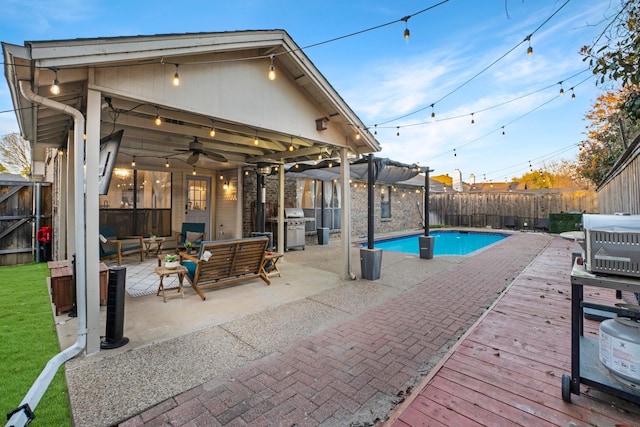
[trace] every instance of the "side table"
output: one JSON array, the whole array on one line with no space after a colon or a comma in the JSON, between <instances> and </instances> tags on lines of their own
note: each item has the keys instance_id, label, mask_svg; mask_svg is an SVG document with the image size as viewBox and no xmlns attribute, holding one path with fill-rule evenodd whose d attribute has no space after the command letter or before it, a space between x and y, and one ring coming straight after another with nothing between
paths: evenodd
<instances>
[{"instance_id":1,"label":"side table","mask_svg":"<svg viewBox=\"0 0 640 427\"><path fill-rule=\"evenodd\" d=\"M166 241L164 237L156 237L154 238L143 238L143 241L145 245L145 250L147 258L150 258L150 253L151 247L154 243L156 246L155 254L156 256L161 253L162 248L162 244Z\"/></svg>"},{"instance_id":2,"label":"side table","mask_svg":"<svg viewBox=\"0 0 640 427\"><path fill-rule=\"evenodd\" d=\"M179 284L177 290L180 295L184 300L183 280L187 270L185 267L180 265L180 266L170 269L163 266L159 266L155 267L155 272L160 277L160 281L157 292L157 296L161 296L159 295L162 294L163 300L166 304L166 299L165 290L163 282L163 279L172 275L173 274L178 274L178 282Z\"/></svg>"},{"instance_id":3,"label":"side table","mask_svg":"<svg viewBox=\"0 0 640 427\"><path fill-rule=\"evenodd\" d=\"M271 277L277 275L281 278L281 274L277 266L277 262L283 257L283 254L277 253L267 253L265 256L264 261L261 267L262 272L264 273L266 277Z\"/></svg>"}]
</instances>

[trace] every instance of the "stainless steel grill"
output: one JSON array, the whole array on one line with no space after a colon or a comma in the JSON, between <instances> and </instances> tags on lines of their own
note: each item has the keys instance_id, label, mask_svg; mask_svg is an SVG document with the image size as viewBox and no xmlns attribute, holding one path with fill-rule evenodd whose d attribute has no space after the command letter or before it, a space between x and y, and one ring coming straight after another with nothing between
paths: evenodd
<instances>
[{"instance_id":1,"label":"stainless steel grill","mask_svg":"<svg viewBox=\"0 0 640 427\"><path fill-rule=\"evenodd\" d=\"M303 210L300 208L285 208L285 250L296 248L300 248L304 250L305 246L305 229L307 221L313 221L313 218L305 218Z\"/></svg>"},{"instance_id":2,"label":"stainless steel grill","mask_svg":"<svg viewBox=\"0 0 640 427\"><path fill-rule=\"evenodd\" d=\"M588 271L619 275L640 277L640 215L597 215L583 214L583 221L586 243L585 254Z\"/></svg>"}]
</instances>

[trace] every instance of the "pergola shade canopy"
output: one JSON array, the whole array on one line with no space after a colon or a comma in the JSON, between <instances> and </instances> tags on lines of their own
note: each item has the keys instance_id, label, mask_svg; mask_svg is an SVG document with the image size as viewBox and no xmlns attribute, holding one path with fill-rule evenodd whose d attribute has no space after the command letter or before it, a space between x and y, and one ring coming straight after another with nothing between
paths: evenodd
<instances>
[{"instance_id":1,"label":"pergola shade canopy","mask_svg":"<svg viewBox=\"0 0 640 427\"><path fill-rule=\"evenodd\" d=\"M192 167L187 162L189 145L197 138L203 150L220 156L198 156L198 166L221 169L262 162L281 164L316 159L335 148L346 147L351 155L380 151L379 143L284 30L261 30L234 32L183 34L28 42L21 46L3 43L5 69L22 135L32 143L34 161L45 160L44 148L65 148L73 122L69 115L42 105L35 105L20 94L19 81L31 82L34 93L67 105L84 113L87 108L87 90L98 90L103 97L100 132L101 138L119 130L124 130L121 151L146 162L150 166L161 167L169 157L183 161L175 162L185 168ZM266 76L273 58L277 78L271 82ZM48 91L55 78L60 82L60 94L54 95ZM171 79L179 72L180 84L174 87ZM154 124L155 117L161 117L161 126Z\"/></svg>"},{"instance_id":2,"label":"pergola shade canopy","mask_svg":"<svg viewBox=\"0 0 640 427\"><path fill-rule=\"evenodd\" d=\"M382 183L393 184L409 180L419 174L423 170L418 166L401 163L387 158L373 158L373 164L374 172L373 181ZM340 178L340 169L334 160L325 160L316 164L301 164L295 165L289 168L286 173L289 176L299 178L309 178L322 180L326 181ZM351 179L368 180L368 158L362 158L351 163L349 167Z\"/></svg>"}]
</instances>

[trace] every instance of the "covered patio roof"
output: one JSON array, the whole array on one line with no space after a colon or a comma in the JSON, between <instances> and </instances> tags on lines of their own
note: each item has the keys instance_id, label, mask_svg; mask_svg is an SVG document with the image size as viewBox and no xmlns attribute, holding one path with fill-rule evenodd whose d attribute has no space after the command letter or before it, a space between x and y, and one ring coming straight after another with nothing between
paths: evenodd
<instances>
[{"instance_id":1,"label":"covered patio roof","mask_svg":"<svg viewBox=\"0 0 640 427\"><path fill-rule=\"evenodd\" d=\"M124 128L121 152L124 156L136 156L139 163L160 167L169 159L181 160L171 163L177 167L190 168L195 156L198 166L216 170L263 162L279 164L309 160L330 152L332 147L346 147L351 155L380 151L380 146L371 133L284 30L181 34L44 41L28 41L22 46L3 43L5 70L22 136L31 142L34 162L46 159L44 148L65 148L74 121L68 114L44 105L36 105L20 94L19 81L29 81L33 92L86 113L88 89L99 90L102 96L100 137ZM59 82L60 92L52 95L50 88L55 79ZM267 73L272 64L277 76L274 81L268 80ZM171 85L174 73L180 76L179 89ZM300 111L295 110L301 102L307 105ZM160 119L160 125L153 124L156 117Z\"/></svg>"}]
</instances>

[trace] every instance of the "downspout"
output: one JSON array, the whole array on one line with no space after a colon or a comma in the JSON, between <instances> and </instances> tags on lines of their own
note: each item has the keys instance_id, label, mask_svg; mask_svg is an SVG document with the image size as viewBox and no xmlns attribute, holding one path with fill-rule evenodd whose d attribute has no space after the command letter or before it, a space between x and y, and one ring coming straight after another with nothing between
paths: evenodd
<instances>
[{"instance_id":1,"label":"downspout","mask_svg":"<svg viewBox=\"0 0 640 427\"><path fill-rule=\"evenodd\" d=\"M81 112L69 106L38 95L33 92L28 81L20 80L19 85L22 96L34 103L57 110L74 117L74 145L75 191L76 248L79 253L76 257L76 284L78 323L77 339L76 343L54 356L47 364L22 401L19 407L12 412L6 426L26 426L34 417L34 411L60 366L83 351L86 347L87 335L87 314L86 299L83 297L86 293L85 242L84 226L85 222L84 201L84 175L83 171L84 149L83 132L85 119Z\"/></svg>"}]
</instances>

